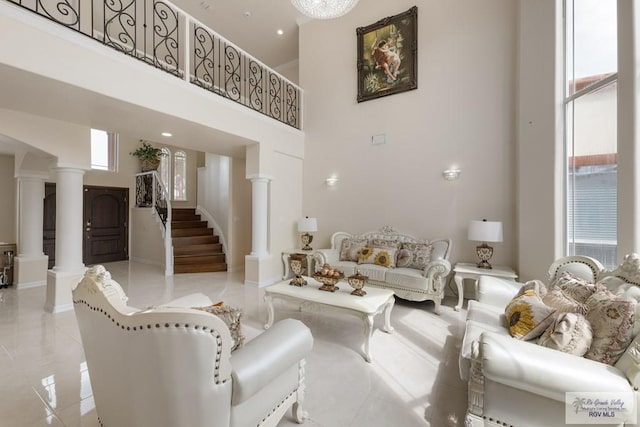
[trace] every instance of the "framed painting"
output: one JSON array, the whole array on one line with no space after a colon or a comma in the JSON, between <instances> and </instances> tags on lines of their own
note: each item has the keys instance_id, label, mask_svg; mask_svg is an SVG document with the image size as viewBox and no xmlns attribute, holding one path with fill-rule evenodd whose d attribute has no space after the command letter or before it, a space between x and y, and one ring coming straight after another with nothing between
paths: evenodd
<instances>
[{"instance_id":1,"label":"framed painting","mask_svg":"<svg viewBox=\"0 0 640 427\"><path fill-rule=\"evenodd\" d=\"M417 89L417 6L397 15L384 18L373 24L356 29L357 39L357 66L358 86L357 101L361 102L410 90Z\"/></svg>"}]
</instances>

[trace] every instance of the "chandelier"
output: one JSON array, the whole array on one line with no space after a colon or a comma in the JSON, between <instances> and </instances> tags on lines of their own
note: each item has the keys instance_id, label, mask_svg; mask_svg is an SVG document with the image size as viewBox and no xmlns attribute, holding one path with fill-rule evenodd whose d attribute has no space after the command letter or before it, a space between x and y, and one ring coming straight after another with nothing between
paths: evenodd
<instances>
[{"instance_id":1,"label":"chandelier","mask_svg":"<svg viewBox=\"0 0 640 427\"><path fill-rule=\"evenodd\" d=\"M305 15L315 19L331 19L339 17L346 14L357 4L359 0L290 0L299 11Z\"/></svg>"}]
</instances>

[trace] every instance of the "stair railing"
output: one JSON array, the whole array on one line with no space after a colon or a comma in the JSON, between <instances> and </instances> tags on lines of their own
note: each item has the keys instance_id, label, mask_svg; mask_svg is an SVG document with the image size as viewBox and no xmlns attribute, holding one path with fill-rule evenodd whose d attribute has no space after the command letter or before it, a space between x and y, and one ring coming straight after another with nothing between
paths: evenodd
<instances>
[{"instance_id":1,"label":"stair railing","mask_svg":"<svg viewBox=\"0 0 640 427\"><path fill-rule=\"evenodd\" d=\"M172 216L172 211L169 193L156 170L136 174L136 207L143 207L152 208L152 213L158 220L163 237L165 250L165 275L169 276L173 275L173 251L171 226Z\"/></svg>"}]
</instances>

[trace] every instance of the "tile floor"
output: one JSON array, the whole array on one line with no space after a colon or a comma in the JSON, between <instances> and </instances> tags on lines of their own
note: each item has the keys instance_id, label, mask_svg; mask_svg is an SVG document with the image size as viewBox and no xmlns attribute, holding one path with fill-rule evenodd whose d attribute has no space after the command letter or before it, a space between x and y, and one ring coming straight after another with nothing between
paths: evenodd
<instances>
[{"instance_id":1,"label":"tile floor","mask_svg":"<svg viewBox=\"0 0 640 427\"><path fill-rule=\"evenodd\" d=\"M454 312L455 301L446 299L440 316L433 314L433 302L417 303L397 300L392 315L393 334L386 334L381 329L383 318L377 319L371 343L372 364L366 363L361 354L363 324L354 317L337 313L303 313L289 303L276 301L276 320L287 317L297 318L309 326L314 337L314 348L307 360L307 389L305 408L309 413L307 427L357 427L386 426L401 427L424 426L438 427L463 426L466 403L466 385L459 379L457 358L461 341L465 311ZM98 423L79 333L73 311L52 315L43 311L46 287L19 290L0 289L0 426L13 427L60 426L73 427L97 427ZM243 308L247 335L262 328L267 318L262 289L243 286L241 274L223 273L187 274L166 278L157 267L137 263L119 262L106 265L113 278L120 283L130 298L129 305L141 307L162 303L194 292L203 292L212 299ZM297 426L288 411L279 426Z\"/></svg>"}]
</instances>

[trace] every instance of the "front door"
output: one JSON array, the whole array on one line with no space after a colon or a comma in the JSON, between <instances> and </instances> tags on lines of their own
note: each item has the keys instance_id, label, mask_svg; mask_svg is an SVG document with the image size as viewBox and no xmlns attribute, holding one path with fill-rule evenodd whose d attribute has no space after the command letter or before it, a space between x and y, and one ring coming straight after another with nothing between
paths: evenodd
<instances>
[{"instance_id":1,"label":"front door","mask_svg":"<svg viewBox=\"0 0 640 427\"><path fill-rule=\"evenodd\" d=\"M128 259L128 189L90 186L84 186L84 264L89 265L124 260Z\"/></svg>"}]
</instances>

